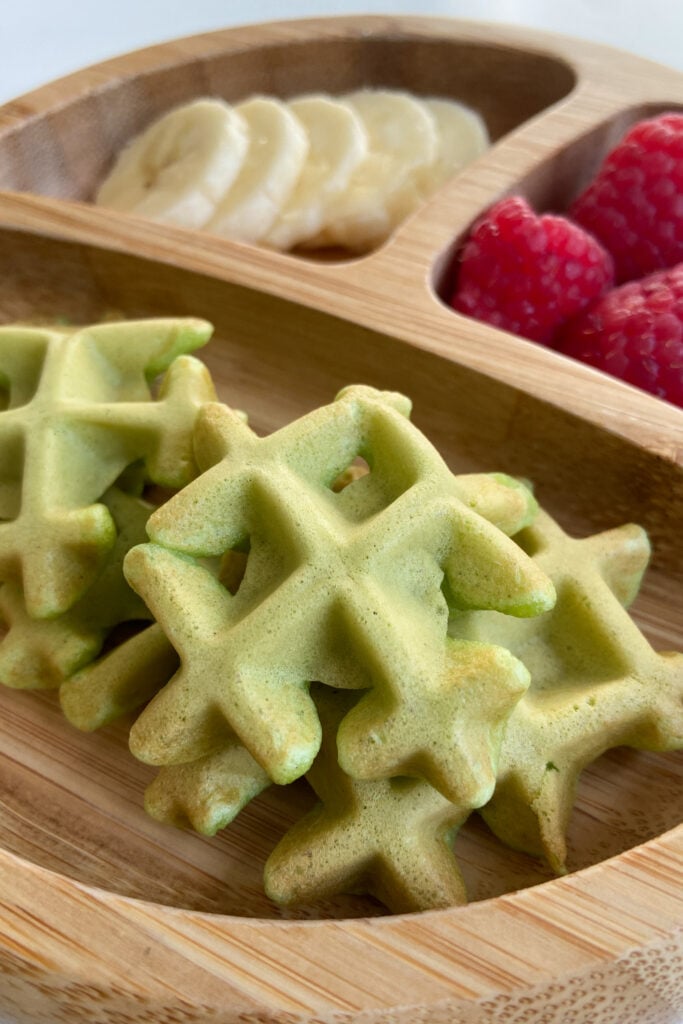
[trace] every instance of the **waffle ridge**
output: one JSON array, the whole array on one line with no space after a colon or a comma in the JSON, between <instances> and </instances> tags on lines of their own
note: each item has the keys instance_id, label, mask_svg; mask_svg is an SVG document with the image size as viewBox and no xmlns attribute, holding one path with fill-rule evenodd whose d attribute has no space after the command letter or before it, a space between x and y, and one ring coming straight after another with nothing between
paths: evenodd
<instances>
[{"instance_id":1,"label":"waffle ridge","mask_svg":"<svg viewBox=\"0 0 683 1024\"><path fill-rule=\"evenodd\" d=\"M148 605L180 656L182 668L136 720L130 735L131 749L140 759L160 766L185 764L213 754L236 736L273 781L287 784L311 767L321 742L320 722L308 689L313 680L342 689L382 691L387 709L403 702L430 677L440 680L448 674L446 633L448 606L441 584L446 578L450 600L462 607L496 607L517 615L535 614L554 602L553 586L513 542L479 513L487 511L513 528L513 517L501 511L503 491L521 523L534 516L529 492L488 477L479 489L476 475L457 478L408 418L410 403L402 396L356 385L341 392L336 401L261 439L224 406L208 405L197 424L196 452L204 474L149 518L150 543L131 550L125 561L126 576ZM244 579L233 597L200 559L220 558L228 549L249 547ZM332 485L358 455L366 459L372 471L336 494ZM509 702L516 702L527 680L511 658L507 673ZM494 769L488 762L476 789L479 798L493 785ZM388 741L382 771L388 776L400 771ZM427 765L426 773L443 786L443 779ZM410 614L410 630L400 629Z\"/></svg>"},{"instance_id":2,"label":"waffle ridge","mask_svg":"<svg viewBox=\"0 0 683 1024\"><path fill-rule=\"evenodd\" d=\"M558 874L566 871L567 830L581 770L607 750L622 745L657 751L678 749L683 743L683 654L655 651L626 609L636 596L650 553L647 534L632 523L581 540L570 537L544 512L516 538L554 582L558 594L556 607L526 624L489 612L475 612L451 617L450 635L501 644L525 662L531 673L531 684L510 715L501 750L495 794L481 812L490 827L508 845L545 858Z\"/></svg>"},{"instance_id":3,"label":"waffle ridge","mask_svg":"<svg viewBox=\"0 0 683 1024\"><path fill-rule=\"evenodd\" d=\"M97 656L108 633L113 627L133 620L142 621L150 618L150 614L142 601L126 583L122 569L124 556L133 545L143 542L146 536L146 522L154 506L136 495L128 494L117 487L111 487L102 498L102 504L109 510L116 527L116 540L101 573L83 597L65 613L49 619L33 619L27 612L21 586L9 581L0 586L0 614L8 629L0 643L0 683L11 687L25 689L48 689L60 687L67 679Z\"/></svg>"},{"instance_id":4,"label":"waffle ridge","mask_svg":"<svg viewBox=\"0 0 683 1024\"><path fill-rule=\"evenodd\" d=\"M397 777L375 780L354 780L340 768L336 751L336 736L339 724L348 713L357 695L316 685L312 690L323 725L323 745L307 777L321 802L290 829L269 856L264 873L265 892L279 904L305 903L340 893L371 893L395 913L406 913L466 903L466 888L452 848L452 839L469 812L469 807L451 802L421 778Z\"/></svg>"},{"instance_id":5,"label":"waffle ridge","mask_svg":"<svg viewBox=\"0 0 683 1024\"><path fill-rule=\"evenodd\" d=\"M209 323L190 318L105 323L89 327L61 328L11 326L0 328L0 382L8 397L0 419L0 575L21 583L29 615L50 618L68 610L96 579L115 541L116 531L111 514L100 498L129 465L143 459L150 480L168 487L181 487L195 474L189 436L200 404L215 397L206 367L187 353L204 344L212 331ZM152 401L151 382L166 370L157 399Z\"/></svg>"}]
</instances>

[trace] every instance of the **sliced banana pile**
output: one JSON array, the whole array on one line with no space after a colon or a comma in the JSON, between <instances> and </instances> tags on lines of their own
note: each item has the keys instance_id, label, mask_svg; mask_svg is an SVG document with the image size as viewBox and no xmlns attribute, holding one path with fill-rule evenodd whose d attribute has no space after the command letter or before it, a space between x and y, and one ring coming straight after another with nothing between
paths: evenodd
<instances>
[{"instance_id":1,"label":"sliced banana pile","mask_svg":"<svg viewBox=\"0 0 683 1024\"><path fill-rule=\"evenodd\" d=\"M358 253L382 244L395 227L441 184L489 146L486 125L477 113L454 100L421 98L392 90L362 90L339 97L308 95L287 101L257 96L234 106L217 99L201 99L170 111L127 145L95 196L96 204L187 228L203 230L231 239L279 249L341 247Z\"/></svg>"}]
</instances>

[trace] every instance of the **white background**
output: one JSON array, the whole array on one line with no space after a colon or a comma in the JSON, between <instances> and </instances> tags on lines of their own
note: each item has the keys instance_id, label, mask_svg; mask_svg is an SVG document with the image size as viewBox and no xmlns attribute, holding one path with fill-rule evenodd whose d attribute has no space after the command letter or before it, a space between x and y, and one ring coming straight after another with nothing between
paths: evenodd
<instances>
[{"instance_id":1,"label":"white background","mask_svg":"<svg viewBox=\"0 0 683 1024\"><path fill-rule=\"evenodd\" d=\"M403 13L471 18L536 27L612 45L683 70L683 3L679 0L478 0L424 0L410 3L399 0L365 0L365 4L332 0L328 2L233 2L222 0L27 0L0 0L0 104L61 75L126 51L181 36L239 24L276 19L358 13ZM7 1019L0 1019L0 1024L14 1024Z\"/></svg>"},{"instance_id":2,"label":"white background","mask_svg":"<svg viewBox=\"0 0 683 1024\"><path fill-rule=\"evenodd\" d=\"M632 51L683 70L683 4L678 0L478 0L368 0L364 2L296 0L286 3L267 0L121 0L0 0L0 103L58 76L126 51L180 36L237 24L282 18L355 13L408 13L473 18L526 25L586 38Z\"/></svg>"}]
</instances>

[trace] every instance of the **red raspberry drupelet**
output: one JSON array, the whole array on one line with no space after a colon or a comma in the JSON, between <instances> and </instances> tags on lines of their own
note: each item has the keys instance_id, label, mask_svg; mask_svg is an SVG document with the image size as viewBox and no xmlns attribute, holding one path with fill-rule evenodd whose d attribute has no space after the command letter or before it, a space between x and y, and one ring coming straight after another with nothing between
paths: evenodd
<instances>
[{"instance_id":1,"label":"red raspberry drupelet","mask_svg":"<svg viewBox=\"0 0 683 1024\"><path fill-rule=\"evenodd\" d=\"M563 217L546 214L538 217L522 197L511 197L498 202L474 227L463 248L451 304L456 311L534 341L550 344L560 328L605 292L613 284L613 266L611 257L593 237Z\"/></svg>"},{"instance_id":2,"label":"red raspberry drupelet","mask_svg":"<svg viewBox=\"0 0 683 1024\"><path fill-rule=\"evenodd\" d=\"M658 269L670 268L683 261L683 114L670 113L636 124L607 156L594 180L572 205L569 212L570 217L597 237L614 258L617 282L623 282L642 277Z\"/></svg>"},{"instance_id":3,"label":"red raspberry drupelet","mask_svg":"<svg viewBox=\"0 0 683 1024\"><path fill-rule=\"evenodd\" d=\"M628 283L611 291L564 329L556 345L560 351L640 387L683 408L683 262L671 270L657 272L642 280Z\"/></svg>"}]
</instances>

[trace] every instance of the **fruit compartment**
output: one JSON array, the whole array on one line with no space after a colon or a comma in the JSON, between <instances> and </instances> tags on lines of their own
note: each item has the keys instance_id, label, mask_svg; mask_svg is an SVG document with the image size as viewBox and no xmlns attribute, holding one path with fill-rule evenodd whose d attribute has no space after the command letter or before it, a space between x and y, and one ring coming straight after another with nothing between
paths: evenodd
<instances>
[{"instance_id":1,"label":"fruit compartment","mask_svg":"<svg viewBox=\"0 0 683 1024\"><path fill-rule=\"evenodd\" d=\"M577 363L567 369L564 358L470 320L465 334L462 320L441 301L457 246L477 215L499 197L523 186L539 197L562 191L562 183L588 174L599 150L637 113L683 103L680 76L634 57L557 37L448 20L361 17L266 25L189 38L119 58L38 90L0 110L0 183L29 192L4 194L10 218L69 229L69 234L191 265L195 257L214 271L286 296L293 288L304 302L339 311L362 325L391 333L551 401L676 459L683 458L683 419L674 430L659 401L629 388L638 418L624 419L619 411L624 385ZM196 232L151 223L79 202L100 177L96 164L118 151L119 143L162 110L207 91L206 83L221 81L225 96L248 95L253 86L286 95L314 86L314 76L343 88L379 83L447 94L452 89L481 109L497 142L494 148L444 186L378 250L358 259L334 250L332 263L314 262ZM305 51L311 59L294 61L290 54Z\"/></svg>"},{"instance_id":2,"label":"fruit compartment","mask_svg":"<svg viewBox=\"0 0 683 1024\"><path fill-rule=\"evenodd\" d=\"M66 90L62 101L41 110L40 95L49 95L49 87L0 110L0 188L73 201L89 202L124 144L168 110L202 96L219 97L232 103L259 94L288 98L310 92L338 94L364 87L403 89L425 96L435 95L462 100L483 115L493 142L565 97L576 85L576 75L564 60L541 50L488 43L485 38L458 38L445 33L441 39L422 32L417 22L413 31L385 23L373 30L372 19L362 19L356 28L350 20L336 29L319 21L288 34L286 27L262 29L258 43L250 43L248 32L217 33L166 49L155 58L155 49L105 64L94 88Z\"/></svg>"},{"instance_id":3,"label":"fruit compartment","mask_svg":"<svg viewBox=\"0 0 683 1024\"><path fill-rule=\"evenodd\" d=\"M536 213L566 214L573 201L580 195L594 177L607 154L636 123L669 112L681 112L681 97L670 103L645 103L633 105L617 112L546 155L516 181L509 183L505 189L471 212L471 218L466 225L460 224L449 245L440 253L432 268L430 285L438 297L447 304L457 272L457 258L473 227L490 206L506 196L522 196Z\"/></svg>"}]
</instances>

